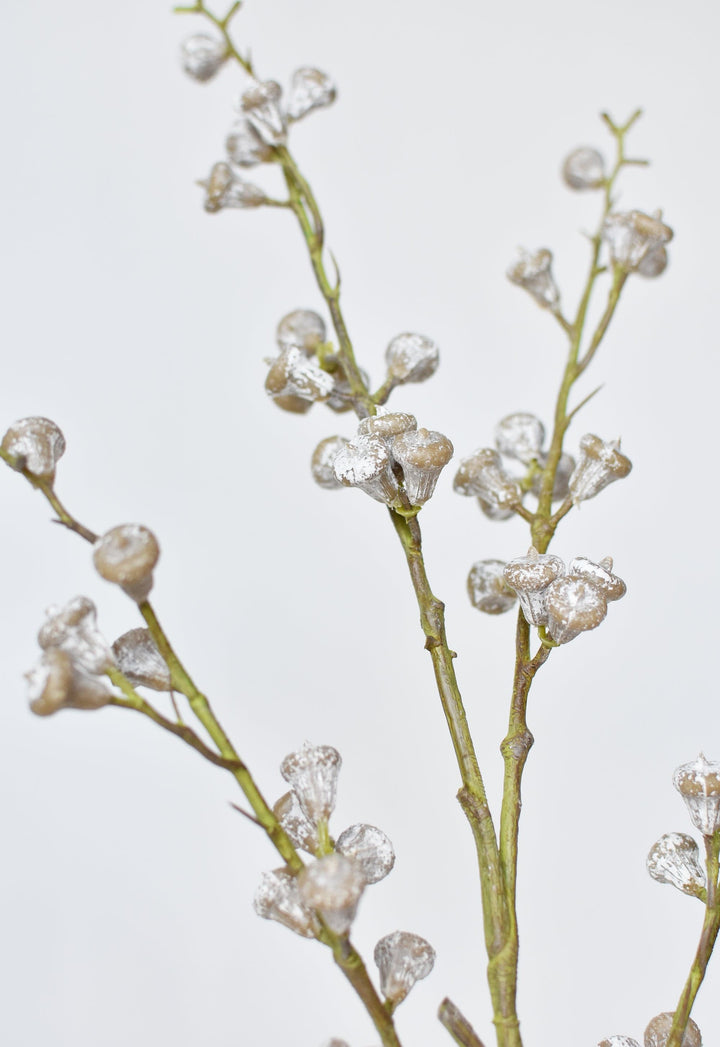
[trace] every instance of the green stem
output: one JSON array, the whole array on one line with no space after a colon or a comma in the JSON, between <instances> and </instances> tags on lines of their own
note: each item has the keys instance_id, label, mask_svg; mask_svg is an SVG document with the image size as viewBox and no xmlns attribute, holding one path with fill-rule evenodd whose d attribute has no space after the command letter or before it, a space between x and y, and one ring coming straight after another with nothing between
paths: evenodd
<instances>
[{"instance_id":1,"label":"green stem","mask_svg":"<svg viewBox=\"0 0 720 1047\"><path fill-rule=\"evenodd\" d=\"M446 997L442 1002L438 1011L438 1018L441 1023L460 1047L485 1047L471 1025L453 1001Z\"/></svg>"}]
</instances>

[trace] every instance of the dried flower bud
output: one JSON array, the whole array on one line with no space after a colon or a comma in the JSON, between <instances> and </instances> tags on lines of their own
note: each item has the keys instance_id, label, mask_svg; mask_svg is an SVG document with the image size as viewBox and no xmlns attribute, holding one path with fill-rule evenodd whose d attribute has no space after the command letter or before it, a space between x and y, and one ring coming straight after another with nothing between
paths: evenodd
<instances>
[{"instance_id":1,"label":"dried flower bud","mask_svg":"<svg viewBox=\"0 0 720 1047\"><path fill-rule=\"evenodd\" d=\"M536 416L526 413L515 413L507 416L498 423L495 432L495 441L498 451L502 454L520 461L529 466L533 460L539 460L542 447L545 437L545 432L543 424Z\"/></svg>"},{"instance_id":2,"label":"dried flower bud","mask_svg":"<svg viewBox=\"0 0 720 1047\"><path fill-rule=\"evenodd\" d=\"M393 868L395 860L395 853L391 842L385 833L372 825L364 824L355 824L343 831L336 841L336 852L356 862L361 868L366 884L373 884L385 878Z\"/></svg>"},{"instance_id":3,"label":"dried flower bud","mask_svg":"<svg viewBox=\"0 0 720 1047\"><path fill-rule=\"evenodd\" d=\"M258 187L236 176L228 163L222 161L214 164L207 179L199 180L197 184L206 190L206 196L203 208L209 213L216 213L225 208L245 209L257 207L265 203L267 198L264 192Z\"/></svg>"},{"instance_id":4,"label":"dried flower bud","mask_svg":"<svg viewBox=\"0 0 720 1047\"><path fill-rule=\"evenodd\" d=\"M334 383L332 376L314 363L302 349L291 346L282 351L279 357L270 361L271 365L265 383L265 389L272 398L292 396L311 402L326 400L332 391Z\"/></svg>"},{"instance_id":5,"label":"dried flower bud","mask_svg":"<svg viewBox=\"0 0 720 1047\"><path fill-rule=\"evenodd\" d=\"M241 117L233 125L226 139L225 146L229 158L232 162L241 167L251 167L270 160L273 152L272 146L263 140L258 134L247 118Z\"/></svg>"},{"instance_id":6,"label":"dried flower bud","mask_svg":"<svg viewBox=\"0 0 720 1047\"><path fill-rule=\"evenodd\" d=\"M282 796L275 804L273 810L282 827L296 848L302 849L314 855L318 848L318 839L317 828L306 816L294 791L290 791Z\"/></svg>"},{"instance_id":7,"label":"dried flower bud","mask_svg":"<svg viewBox=\"0 0 720 1047\"><path fill-rule=\"evenodd\" d=\"M64 453L66 446L63 434L55 423L45 417L28 417L15 422L7 431L2 440L2 449L17 458L17 464L13 466L19 470L26 469L32 476L53 483L57 463Z\"/></svg>"},{"instance_id":8,"label":"dried flower bud","mask_svg":"<svg viewBox=\"0 0 720 1047\"><path fill-rule=\"evenodd\" d=\"M663 1012L652 1019L645 1030L644 1039L644 1047L665 1047L669 1037L674 1017L674 1012ZM693 1020L689 1019L680 1047L702 1047L702 1036L699 1028Z\"/></svg>"},{"instance_id":9,"label":"dried flower bud","mask_svg":"<svg viewBox=\"0 0 720 1047\"><path fill-rule=\"evenodd\" d=\"M668 255L664 246L661 245L649 250L638 264L637 271L641 276L648 278L653 278L662 274L666 268L668 263Z\"/></svg>"},{"instance_id":10,"label":"dried flower bud","mask_svg":"<svg viewBox=\"0 0 720 1047\"><path fill-rule=\"evenodd\" d=\"M401 412L390 412L383 414L379 413L360 420L358 427L358 436L372 436L385 440L391 450L394 446L395 438L403 434L417 430L417 420L412 414Z\"/></svg>"},{"instance_id":11,"label":"dried flower bud","mask_svg":"<svg viewBox=\"0 0 720 1047\"><path fill-rule=\"evenodd\" d=\"M184 72L197 82L207 82L215 76L228 56L227 50L224 40L205 34L195 34L184 41L181 48L181 61Z\"/></svg>"},{"instance_id":12,"label":"dried flower bud","mask_svg":"<svg viewBox=\"0 0 720 1047\"><path fill-rule=\"evenodd\" d=\"M647 869L650 876L658 882L672 885L684 893L697 897L705 889L705 874L699 860L699 850L696 841L687 834L672 832L663 835L652 847L647 858Z\"/></svg>"},{"instance_id":13,"label":"dried flower bud","mask_svg":"<svg viewBox=\"0 0 720 1047\"><path fill-rule=\"evenodd\" d=\"M474 563L469 573L467 581L467 588L471 604L479 610L489 614L496 615L506 612L513 607L517 599L517 593L510 588L505 579L504 570L506 565L504 561L489 559Z\"/></svg>"},{"instance_id":14,"label":"dried flower bud","mask_svg":"<svg viewBox=\"0 0 720 1047\"><path fill-rule=\"evenodd\" d=\"M449 461L453 454L453 446L450 440L442 434L422 428L415 431L406 431L395 438L392 445L392 456L402 469L405 492L411 505L423 505L433 494L442 469Z\"/></svg>"},{"instance_id":15,"label":"dried flower bud","mask_svg":"<svg viewBox=\"0 0 720 1047\"><path fill-rule=\"evenodd\" d=\"M291 413L305 414L313 407L313 401L294 395L273 395L272 398L274 405Z\"/></svg>"},{"instance_id":16,"label":"dried flower bud","mask_svg":"<svg viewBox=\"0 0 720 1047\"><path fill-rule=\"evenodd\" d=\"M284 350L293 347L303 350L309 356L315 355L318 347L326 341L326 326L321 316L312 310L302 309L296 309L284 316L279 323L276 332L276 338L279 349Z\"/></svg>"},{"instance_id":17,"label":"dried flower bud","mask_svg":"<svg viewBox=\"0 0 720 1047\"><path fill-rule=\"evenodd\" d=\"M281 762L280 771L283 778L291 785L306 816L314 825L327 821L335 805L337 781L342 761L339 753L332 746L314 746L306 742L299 751L290 754Z\"/></svg>"},{"instance_id":18,"label":"dried flower bud","mask_svg":"<svg viewBox=\"0 0 720 1047\"><path fill-rule=\"evenodd\" d=\"M93 561L96 569L102 577L121 586L126 593L139 603L144 601L152 588L153 580L152 571L158 560L160 551L156 538L148 528L138 524L123 524L113 528L98 539L94 546Z\"/></svg>"},{"instance_id":19,"label":"dried flower bud","mask_svg":"<svg viewBox=\"0 0 720 1047\"><path fill-rule=\"evenodd\" d=\"M674 236L672 229L663 223L659 212L652 216L634 210L607 215L603 226L602 237L608 244L611 259L614 264L629 272L635 271L648 253L655 250L671 240Z\"/></svg>"},{"instance_id":20,"label":"dried flower bud","mask_svg":"<svg viewBox=\"0 0 720 1047\"><path fill-rule=\"evenodd\" d=\"M526 556L513 559L505 566L504 575L506 582L518 595L523 613L528 623L537 626L547 624L547 613L546 594L550 585L563 576L565 568L562 559L551 554L539 554L535 548L531 547Z\"/></svg>"},{"instance_id":21,"label":"dried flower bud","mask_svg":"<svg viewBox=\"0 0 720 1047\"><path fill-rule=\"evenodd\" d=\"M569 642L582 632L596 628L605 618L607 611L607 601L603 592L593 582L577 577L563 577L552 583L545 593L548 632L557 643L562 644Z\"/></svg>"},{"instance_id":22,"label":"dried flower bud","mask_svg":"<svg viewBox=\"0 0 720 1047\"><path fill-rule=\"evenodd\" d=\"M563 180L568 187L575 190L601 189L605 183L605 177L604 158L596 149L588 147L579 147L571 152L566 158L563 164L562 173Z\"/></svg>"},{"instance_id":23,"label":"dried flower bud","mask_svg":"<svg viewBox=\"0 0 720 1047\"><path fill-rule=\"evenodd\" d=\"M339 482L346 486L358 487L376 500L388 504L394 504L399 496L398 484L392 469L392 459L385 441L378 436L360 435L340 449L335 459L334 466L335 475Z\"/></svg>"},{"instance_id":24,"label":"dried flower bud","mask_svg":"<svg viewBox=\"0 0 720 1047\"><path fill-rule=\"evenodd\" d=\"M542 307L555 311L559 305L560 295L551 272L552 254L548 249L541 249L533 253L521 249L519 260L507 270L506 275L510 281L526 290L536 301Z\"/></svg>"},{"instance_id":25,"label":"dried flower bud","mask_svg":"<svg viewBox=\"0 0 720 1047\"><path fill-rule=\"evenodd\" d=\"M612 573L613 561L611 557L605 557L598 564L584 557L575 557L568 566L567 576L586 580L602 592L607 602L619 600L626 594L626 586L623 580Z\"/></svg>"},{"instance_id":26,"label":"dried flower bud","mask_svg":"<svg viewBox=\"0 0 720 1047\"><path fill-rule=\"evenodd\" d=\"M428 976L433 968L435 960L435 951L425 939L413 933L396 931L379 940L374 951L374 960L380 971L380 984L382 995L396 1006L403 1001L416 982Z\"/></svg>"},{"instance_id":27,"label":"dried flower bud","mask_svg":"<svg viewBox=\"0 0 720 1047\"><path fill-rule=\"evenodd\" d=\"M467 496L476 496L489 506L504 510L512 509L520 505L522 498L520 489L503 470L500 455L494 449L484 448L476 451L468 457L461 460L459 468L454 480L454 491Z\"/></svg>"},{"instance_id":28,"label":"dried flower bud","mask_svg":"<svg viewBox=\"0 0 720 1047\"><path fill-rule=\"evenodd\" d=\"M251 125L263 141L271 147L286 144L286 122L280 107L282 92L280 85L273 81L254 82L244 90L240 100L240 107Z\"/></svg>"},{"instance_id":29,"label":"dried flower bud","mask_svg":"<svg viewBox=\"0 0 720 1047\"><path fill-rule=\"evenodd\" d=\"M297 121L313 110L329 106L335 101L337 94L336 86L328 75L315 68L302 67L295 71L292 76L291 86L286 107L287 121Z\"/></svg>"},{"instance_id":30,"label":"dried flower bud","mask_svg":"<svg viewBox=\"0 0 720 1047\"><path fill-rule=\"evenodd\" d=\"M396 383L421 382L432 376L437 369L439 362L439 351L437 345L430 339L420 334L402 333L391 340L385 354L389 377Z\"/></svg>"},{"instance_id":31,"label":"dried flower bud","mask_svg":"<svg viewBox=\"0 0 720 1047\"><path fill-rule=\"evenodd\" d=\"M569 495L569 481L576 467L575 459L568 454L562 453L557 466L551 497L553 501L563 500ZM533 477L531 489L533 494L539 497L542 483L542 473L540 472ZM547 463L548 456L543 453L538 456L538 463L543 470Z\"/></svg>"},{"instance_id":32,"label":"dried flower bud","mask_svg":"<svg viewBox=\"0 0 720 1047\"><path fill-rule=\"evenodd\" d=\"M145 686L157 691L168 691L172 689L170 669L162 657L148 629L144 628L134 628L121 635L112 645L112 650L120 670L134 686Z\"/></svg>"},{"instance_id":33,"label":"dried flower bud","mask_svg":"<svg viewBox=\"0 0 720 1047\"><path fill-rule=\"evenodd\" d=\"M47 620L38 632L38 643L42 649L61 648L70 655L75 665L91 674L102 674L115 663L109 646L97 627L95 605L88 597L78 596L61 608L53 606L46 610Z\"/></svg>"},{"instance_id":34,"label":"dried flower bud","mask_svg":"<svg viewBox=\"0 0 720 1047\"><path fill-rule=\"evenodd\" d=\"M90 674L74 661L70 653L60 647L49 647L44 651L40 664L26 674L29 685L28 697L31 711L40 716L50 715L63 708L72 708L88 710L96 709L108 704L112 695L108 682L105 677Z\"/></svg>"},{"instance_id":35,"label":"dried flower bud","mask_svg":"<svg viewBox=\"0 0 720 1047\"><path fill-rule=\"evenodd\" d=\"M350 442L346 438L339 436L330 436L320 442L313 453L311 461L311 470L313 478L318 485L329 490L342 488L342 484L336 477L334 470L335 459L340 450Z\"/></svg>"},{"instance_id":36,"label":"dried flower bud","mask_svg":"<svg viewBox=\"0 0 720 1047\"><path fill-rule=\"evenodd\" d=\"M620 441L606 442L592 434L585 434L580 441L580 455L579 460L569 482L569 489L574 505L594 497L611 483L628 475L632 468L632 462L620 452Z\"/></svg>"},{"instance_id":37,"label":"dried flower bud","mask_svg":"<svg viewBox=\"0 0 720 1047\"><path fill-rule=\"evenodd\" d=\"M356 862L339 854L330 854L316 861L304 869L298 877L298 886L304 902L319 913L329 928L339 934L347 934L355 916L360 897L366 885L365 879L361 868Z\"/></svg>"},{"instance_id":38,"label":"dried flower bud","mask_svg":"<svg viewBox=\"0 0 720 1047\"><path fill-rule=\"evenodd\" d=\"M708 761L702 753L697 760L681 766L673 774L673 784L682 796L694 825L704 836L711 836L720 829L720 763Z\"/></svg>"},{"instance_id":39,"label":"dried flower bud","mask_svg":"<svg viewBox=\"0 0 720 1047\"><path fill-rule=\"evenodd\" d=\"M598 1047L640 1047L640 1044L634 1039L630 1037L622 1035L614 1035L605 1039L598 1044Z\"/></svg>"},{"instance_id":40,"label":"dried flower bud","mask_svg":"<svg viewBox=\"0 0 720 1047\"><path fill-rule=\"evenodd\" d=\"M312 938L321 930L315 915L304 902L299 890L297 879L283 868L263 873L261 883L254 897L253 906L256 913L263 918L274 920L305 938Z\"/></svg>"},{"instance_id":41,"label":"dried flower bud","mask_svg":"<svg viewBox=\"0 0 720 1047\"><path fill-rule=\"evenodd\" d=\"M480 509L487 518L494 521L503 521L512 518L515 514L513 509L502 509L489 503L478 497L477 499Z\"/></svg>"}]
</instances>

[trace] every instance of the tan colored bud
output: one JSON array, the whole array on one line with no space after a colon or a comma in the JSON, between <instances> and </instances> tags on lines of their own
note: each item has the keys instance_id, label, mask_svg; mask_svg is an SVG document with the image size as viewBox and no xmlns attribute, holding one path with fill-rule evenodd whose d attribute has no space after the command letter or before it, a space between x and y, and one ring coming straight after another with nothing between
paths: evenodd
<instances>
[{"instance_id":1,"label":"tan colored bud","mask_svg":"<svg viewBox=\"0 0 720 1047\"><path fill-rule=\"evenodd\" d=\"M126 593L139 603L146 599L152 587L153 582L152 571L159 557L160 550L156 538L148 528L138 524L124 524L113 528L102 536L95 544L93 558L96 569L102 577L121 586Z\"/></svg>"}]
</instances>

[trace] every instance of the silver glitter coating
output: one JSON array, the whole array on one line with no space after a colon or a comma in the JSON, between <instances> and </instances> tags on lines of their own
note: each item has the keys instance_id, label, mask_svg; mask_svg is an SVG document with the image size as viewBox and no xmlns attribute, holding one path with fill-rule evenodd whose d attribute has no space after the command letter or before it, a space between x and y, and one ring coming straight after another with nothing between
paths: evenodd
<instances>
[{"instance_id":1,"label":"silver glitter coating","mask_svg":"<svg viewBox=\"0 0 720 1047\"><path fill-rule=\"evenodd\" d=\"M258 134L247 118L242 117L233 124L225 142L226 151L230 160L235 164L241 167L252 167L269 160L272 155L272 147L265 142Z\"/></svg>"},{"instance_id":2,"label":"silver glitter coating","mask_svg":"<svg viewBox=\"0 0 720 1047\"><path fill-rule=\"evenodd\" d=\"M644 1034L644 1047L665 1047L668 1040L674 1017L674 1012L663 1012L653 1018L648 1025ZM699 1028L693 1019L689 1019L680 1047L702 1047L702 1036Z\"/></svg>"},{"instance_id":3,"label":"silver glitter coating","mask_svg":"<svg viewBox=\"0 0 720 1047\"><path fill-rule=\"evenodd\" d=\"M583 556L572 559L567 568L567 576L584 579L599 589L603 594L608 602L619 600L626 594L626 585L622 579L612 573L613 563L612 558L608 557L596 563Z\"/></svg>"},{"instance_id":4,"label":"silver glitter coating","mask_svg":"<svg viewBox=\"0 0 720 1047\"><path fill-rule=\"evenodd\" d=\"M296 309L285 315L280 321L276 330L276 338L279 349L284 350L293 347L301 349L309 356L315 355L318 346L326 342L326 326L322 317L316 312L306 309Z\"/></svg>"},{"instance_id":5,"label":"silver glitter coating","mask_svg":"<svg viewBox=\"0 0 720 1047\"><path fill-rule=\"evenodd\" d=\"M467 589L471 604L479 610L489 614L496 615L501 614L511 609L516 604L517 594L507 583L504 576L505 562L500 560L488 559L474 563L469 573L467 581Z\"/></svg>"},{"instance_id":6,"label":"silver glitter coating","mask_svg":"<svg viewBox=\"0 0 720 1047\"><path fill-rule=\"evenodd\" d=\"M396 1005L403 1001L416 982L428 976L433 968L435 960L435 951L427 941L418 935L407 932L396 931L379 940L374 951L374 960L380 972L380 985L382 995Z\"/></svg>"},{"instance_id":7,"label":"silver glitter coating","mask_svg":"<svg viewBox=\"0 0 720 1047\"><path fill-rule=\"evenodd\" d=\"M407 497L411 505L424 505L433 494L441 472L453 455L453 446L450 440L441 433L421 429L403 432L395 438L392 445L392 455L403 471L403 483Z\"/></svg>"},{"instance_id":8,"label":"silver glitter coating","mask_svg":"<svg viewBox=\"0 0 720 1047\"><path fill-rule=\"evenodd\" d=\"M203 83L208 81L216 75L227 57L227 49L223 40L206 34L194 34L185 40L181 46L181 62L184 72L195 81Z\"/></svg>"},{"instance_id":9,"label":"silver glitter coating","mask_svg":"<svg viewBox=\"0 0 720 1047\"><path fill-rule=\"evenodd\" d=\"M395 438L403 434L417 429L417 420L412 414L401 412L387 412L381 413L361 419L358 425L358 435L363 436L371 436L383 439L391 450L393 448Z\"/></svg>"},{"instance_id":10,"label":"silver glitter coating","mask_svg":"<svg viewBox=\"0 0 720 1047\"><path fill-rule=\"evenodd\" d=\"M360 435L340 449L334 461L335 476L341 484L360 488L376 500L388 504L395 503L399 495L398 484L392 470L392 459L385 441L378 436L368 435Z\"/></svg>"},{"instance_id":11,"label":"silver glitter coating","mask_svg":"<svg viewBox=\"0 0 720 1047\"><path fill-rule=\"evenodd\" d=\"M63 708L73 708L87 710L98 709L108 704L112 694L109 682L104 676L93 675L74 662L70 653L60 647L49 647L44 651L40 663L25 675L28 682L28 697L31 711L40 716L50 715Z\"/></svg>"},{"instance_id":12,"label":"silver glitter coating","mask_svg":"<svg viewBox=\"0 0 720 1047\"><path fill-rule=\"evenodd\" d=\"M91 674L102 674L108 668L114 665L114 659L108 643L97 628L95 604L88 598L81 595L71 600L62 608L52 606L46 610L47 619L40 629L38 635L38 643L42 649L61 648L69 654L76 666Z\"/></svg>"},{"instance_id":13,"label":"silver glitter coating","mask_svg":"<svg viewBox=\"0 0 720 1047\"><path fill-rule=\"evenodd\" d=\"M532 414L519 412L504 417L497 425L495 431L495 444L500 453L529 465L534 460L539 460L540 455L545 437L545 431L542 422Z\"/></svg>"},{"instance_id":14,"label":"silver glitter coating","mask_svg":"<svg viewBox=\"0 0 720 1047\"><path fill-rule=\"evenodd\" d=\"M240 108L259 137L269 146L285 145L286 140L286 121L280 106L282 88L274 81L253 81L243 92L240 99Z\"/></svg>"},{"instance_id":15,"label":"silver glitter coating","mask_svg":"<svg viewBox=\"0 0 720 1047\"><path fill-rule=\"evenodd\" d=\"M439 351L437 345L430 339L423 335L411 333L402 333L391 340L386 350L385 356L389 377L399 384L409 382L421 382L434 375L439 363Z\"/></svg>"},{"instance_id":16,"label":"silver glitter coating","mask_svg":"<svg viewBox=\"0 0 720 1047\"><path fill-rule=\"evenodd\" d=\"M546 249L541 249L535 252L531 252L521 249L519 259L507 271L506 275L510 281L526 290L536 301L541 307L556 310L559 304L560 296L551 271L552 253Z\"/></svg>"},{"instance_id":17,"label":"silver glitter coating","mask_svg":"<svg viewBox=\"0 0 720 1047\"><path fill-rule=\"evenodd\" d=\"M338 853L356 862L360 867L367 885L381 881L389 874L395 864L395 854L391 841L384 832L374 826L360 823L351 826L342 832L338 838L335 846Z\"/></svg>"},{"instance_id":18,"label":"silver glitter coating","mask_svg":"<svg viewBox=\"0 0 720 1047\"><path fill-rule=\"evenodd\" d=\"M273 920L306 938L313 938L320 929L316 916L305 903L300 893L297 878L282 868L269 872L263 873L261 882L254 897L253 906L256 913L263 918Z\"/></svg>"},{"instance_id":19,"label":"silver glitter coating","mask_svg":"<svg viewBox=\"0 0 720 1047\"><path fill-rule=\"evenodd\" d=\"M605 180L605 167L603 155L596 149L589 147L579 147L572 151L565 159L562 169L562 176L565 183L569 188L576 190L591 190L603 187Z\"/></svg>"},{"instance_id":20,"label":"silver glitter coating","mask_svg":"<svg viewBox=\"0 0 720 1047\"><path fill-rule=\"evenodd\" d=\"M65 452L66 444L62 432L54 422L44 417L32 416L17 421L7 430L2 439L2 449L17 458L18 462L15 468L25 469L36 478L53 481L57 462Z\"/></svg>"},{"instance_id":21,"label":"silver glitter coating","mask_svg":"<svg viewBox=\"0 0 720 1047\"><path fill-rule=\"evenodd\" d=\"M239 178L232 170L228 163L221 161L214 164L207 179L199 180L197 184L204 188L206 193L204 207L208 213L216 213L225 208L244 209L258 207L265 203L267 198L264 192L258 187Z\"/></svg>"},{"instance_id":22,"label":"silver glitter coating","mask_svg":"<svg viewBox=\"0 0 720 1047\"><path fill-rule=\"evenodd\" d=\"M93 556L93 561L96 569L102 577L121 586L125 592L139 603L145 600L152 588L153 580L152 571L159 557L160 550L157 540L151 531L143 525L135 524L124 524L113 528L95 542Z\"/></svg>"},{"instance_id":23,"label":"silver glitter coating","mask_svg":"<svg viewBox=\"0 0 720 1047\"><path fill-rule=\"evenodd\" d=\"M673 784L682 796L694 825L704 836L711 836L720 829L720 763L708 761L702 753L697 760L681 766L674 771Z\"/></svg>"},{"instance_id":24,"label":"silver glitter coating","mask_svg":"<svg viewBox=\"0 0 720 1047\"><path fill-rule=\"evenodd\" d=\"M286 113L288 121L297 121L316 109L330 106L335 100L337 96L337 89L334 83L328 75L317 69L308 67L301 67L293 73L286 106Z\"/></svg>"},{"instance_id":25,"label":"silver glitter coating","mask_svg":"<svg viewBox=\"0 0 720 1047\"><path fill-rule=\"evenodd\" d=\"M614 481L626 477L632 469L632 463L620 450L620 441L612 441L606 442L592 434L585 434L580 441L580 455L575 469L569 481L569 491L575 506L581 501L594 497Z\"/></svg>"},{"instance_id":26,"label":"silver glitter coating","mask_svg":"<svg viewBox=\"0 0 720 1047\"><path fill-rule=\"evenodd\" d=\"M318 847L318 840L317 827L306 816L294 791L290 791L282 796L274 805L273 811L296 848L304 850L314 855Z\"/></svg>"},{"instance_id":27,"label":"silver glitter coating","mask_svg":"<svg viewBox=\"0 0 720 1047\"><path fill-rule=\"evenodd\" d=\"M692 837L683 833L672 832L663 835L652 847L647 858L647 869L650 876L658 882L672 885L687 895L697 896L704 890L706 881L705 873L700 863L698 845Z\"/></svg>"},{"instance_id":28,"label":"silver glitter coating","mask_svg":"<svg viewBox=\"0 0 720 1047\"><path fill-rule=\"evenodd\" d=\"M343 486L337 478L334 471L334 462L339 451L349 442L346 438L339 436L330 436L321 441L316 447L311 459L311 471L313 478L317 484L325 489L339 489Z\"/></svg>"},{"instance_id":29,"label":"silver glitter coating","mask_svg":"<svg viewBox=\"0 0 720 1047\"><path fill-rule=\"evenodd\" d=\"M298 886L305 904L319 912L327 925L338 934L345 934L349 931L355 916L358 904L366 883L361 867L354 861L339 854L330 854L307 866L298 877Z\"/></svg>"},{"instance_id":30,"label":"silver glitter coating","mask_svg":"<svg viewBox=\"0 0 720 1047\"><path fill-rule=\"evenodd\" d=\"M607 601L604 594L593 582L577 577L563 577L552 583L545 592L545 599L548 632L557 643L562 644L569 642L582 632L594 629L603 621L607 613Z\"/></svg>"},{"instance_id":31,"label":"silver glitter coating","mask_svg":"<svg viewBox=\"0 0 720 1047\"><path fill-rule=\"evenodd\" d=\"M547 624L547 601L546 596L549 586L564 575L565 568L562 559L551 554L539 554L535 548L531 547L526 556L513 559L505 566L504 575L507 584L517 593L525 619L531 625L539 626Z\"/></svg>"},{"instance_id":32,"label":"silver glitter coating","mask_svg":"<svg viewBox=\"0 0 720 1047\"><path fill-rule=\"evenodd\" d=\"M640 1047L640 1043L631 1037L620 1035L614 1035L605 1039L598 1044L598 1047Z\"/></svg>"},{"instance_id":33,"label":"silver glitter coating","mask_svg":"<svg viewBox=\"0 0 720 1047\"><path fill-rule=\"evenodd\" d=\"M280 771L282 776L291 786L297 797L301 807L307 818L316 826L321 820L327 822L335 804L337 781L342 762L340 755L332 746L314 746L306 742L299 751L290 754L281 762Z\"/></svg>"},{"instance_id":34,"label":"silver glitter coating","mask_svg":"<svg viewBox=\"0 0 720 1047\"><path fill-rule=\"evenodd\" d=\"M608 215L603 226L602 237L608 245L611 260L616 265L630 272L638 269L640 264L647 255L673 239L673 230L663 223L659 212L652 216L634 210L627 212L621 212Z\"/></svg>"},{"instance_id":35,"label":"silver glitter coating","mask_svg":"<svg viewBox=\"0 0 720 1047\"><path fill-rule=\"evenodd\" d=\"M171 691L171 678L170 669L162 657L148 629L144 628L135 628L121 635L112 645L112 651L120 670L134 686L144 686L157 691Z\"/></svg>"},{"instance_id":36,"label":"silver glitter coating","mask_svg":"<svg viewBox=\"0 0 720 1047\"><path fill-rule=\"evenodd\" d=\"M278 357L272 361L265 383L266 392L273 398L291 396L312 402L326 400L331 394L334 385L333 376L320 368L313 360L309 359L305 351L293 345L282 351Z\"/></svg>"},{"instance_id":37,"label":"silver glitter coating","mask_svg":"<svg viewBox=\"0 0 720 1047\"><path fill-rule=\"evenodd\" d=\"M493 448L482 448L461 461L454 479L454 490L462 495L478 497L488 505L497 509L506 510L519 506L522 499L520 489L503 470L500 455Z\"/></svg>"}]
</instances>

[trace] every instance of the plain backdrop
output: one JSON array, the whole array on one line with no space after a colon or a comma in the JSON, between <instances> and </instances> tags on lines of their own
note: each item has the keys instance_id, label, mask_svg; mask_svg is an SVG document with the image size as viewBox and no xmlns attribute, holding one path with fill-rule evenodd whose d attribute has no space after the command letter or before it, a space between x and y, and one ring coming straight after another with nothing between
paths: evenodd
<instances>
[{"instance_id":1,"label":"plain backdrop","mask_svg":"<svg viewBox=\"0 0 720 1047\"><path fill-rule=\"evenodd\" d=\"M562 557L612 555L629 591L601 628L552 655L533 689L529 717L537 741L526 770L520 881L521 959L520 1015L528 1047L590 1047L615 1032L640 1038L650 1017L674 1006L696 946L702 907L645 874L645 853L662 832L692 829L670 775L701 750L720 759L720 702L716 686L718 376L718 6L707 2L514 3L248 0L235 32L262 75L285 83L300 64L324 68L339 81L338 105L297 125L290 144L318 196L343 279L343 304L361 362L379 384L387 341L402 330L426 332L441 345L442 365L432 382L398 391L392 403L452 437L458 458L491 441L494 423L510 411L531 410L549 423L566 347L558 326L503 276L519 245L550 248L568 312L580 290L600 200L564 189L558 174L564 154L581 143L611 150L599 111L622 118L643 107L629 150L653 163L623 178L620 207L662 211L676 232L668 272L655 282L632 277L612 329L578 394L604 385L568 435L571 450L584 431L622 440L634 472L566 519L555 548ZM375 940L396 928L420 933L437 948L437 966L397 1013L403 1043L426 1047L450 1043L433 1014L449 993L492 1043L472 839L454 796L459 783L400 549L383 509L358 491L324 493L309 479L308 460L318 439L354 428L319 405L306 418L282 414L262 391L277 320L294 307L322 309L299 232L289 212L204 214L196 182L220 158L242 77L232 68L200 87L179 72L178 43L203 24L155 2L6 0L3 9L2 311L1 426L32 413L53 417L68 437L57 490L78 517L97 531L131 520L151 526L163 545L153 602L171 637L271 801L285 789L277 765L306 739L336 746L344 757L334 831L361 820L382 826L397 847L396 871L364 897L354 938L370 963ZM83 592L98 603L101 628L110 639L140 623L133 603L94 574L87 545L50 522L50 509L20 476L0 474L3 618L1 648L0 1040L9 1047L317 1047L333 1036L367 1047L378 1037L325 950L253 915L250 903L261 872L279 863L263 835L228 806L240 798L230 778L139 717L115 709L37 719L28 713L22 675L38 658L35 637L46 607ZM451 491L451 467L422 516L430 580L448 606L448 630L492 801L498 803L515 615L486 619L468 604L464 579L473 560L522 555L529 542L521 520L495 525ZM720 963L715 962L695 1009L708 1046L720 1039ZM261 170L255 179L279 194L279 171Z\"/></svg>"}]
</instances>

